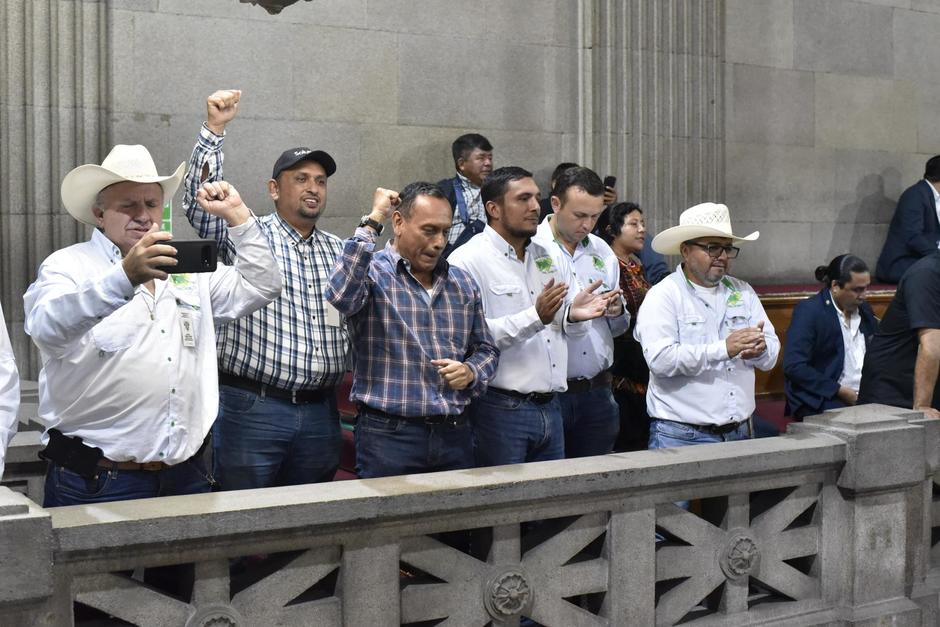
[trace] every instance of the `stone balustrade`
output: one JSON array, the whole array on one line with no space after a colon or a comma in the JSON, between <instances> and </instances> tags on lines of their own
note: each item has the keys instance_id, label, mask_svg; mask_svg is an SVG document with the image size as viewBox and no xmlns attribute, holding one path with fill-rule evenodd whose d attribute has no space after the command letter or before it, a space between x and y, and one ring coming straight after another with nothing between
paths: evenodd
<instances>
[{"instance_id":1,"label":"stone balustrade","mask_svg":"<svg viewBox=\"0 0 940 627\"><path fill-rule=\"evenodd\" d=\"M523 615L545 625L877 625L936 625L940 567L933 541L938 514L933 495L940 444L940 423L894 408L874 405L837 411L810 418L778 438L512 466L44 510L23 495L0 487L0 624L72 625L74 608L95 608L136 625L400 625L448 618L444 625L517 625ZM193 593L182 600L142 583L143 568L192 563ZM688 511L675 503L691 500Z\"/></svg>"}]
</instances>

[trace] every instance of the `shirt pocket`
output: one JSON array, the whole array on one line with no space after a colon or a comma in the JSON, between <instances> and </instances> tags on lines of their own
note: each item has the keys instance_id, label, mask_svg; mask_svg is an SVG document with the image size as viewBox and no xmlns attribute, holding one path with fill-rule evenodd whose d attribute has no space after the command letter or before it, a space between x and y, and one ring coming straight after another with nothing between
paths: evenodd
<instances>
[{"instance_id":1,"label":"shirt pocket","mask_svg":"<svg viewBox=\"0 0 940 627\"><path fill-rule=\"evenodd\" d=\"M700 343L705 336L705 318L697 314L681 314L678 319L679 331L679 338L681 342Z\"/></svg>"},{"instance_id":2,"label":"shirt pocket","mask_svg":"<svg viewBox=\"0 0 940 627\"><path fill-rule=\"evenodd\" d=\"M107 318L92 328L92 334L97 349L106 353L113 353L125 350L132 346L143 330L143 322L139 320L122 320L118 319L112 320Z\"/></svg>"},{"instance_id":3,"label":"shirt pocket","mask_svg":"<svg viewBox=\"0 0 940 627\"><path fill-rule=\"evenodd\" d=\"M724 324L729 333L739 329L743 329L750 326L750 320L748 316L744 315L727 315L724 321Z\"/></svg>"}]
</instances>

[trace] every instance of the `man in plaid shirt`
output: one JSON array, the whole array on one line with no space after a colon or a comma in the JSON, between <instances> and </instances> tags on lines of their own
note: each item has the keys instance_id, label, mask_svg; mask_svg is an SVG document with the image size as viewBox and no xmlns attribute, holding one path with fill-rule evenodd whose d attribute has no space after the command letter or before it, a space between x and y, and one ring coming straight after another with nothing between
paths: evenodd
<instances>
[{"instance_id":1,"label":"man in plaid shirt","mask_svg":"<svg viewBox=\"0 0 940 627\"><path fill-rule=\"evenodd\" d=\"M360 406L356 434L357 472L363 478L467 468L474 466L470 428L464 411L472 399L481 396L496 369L499 353L487 328L478 287L468 273L450 265L441 258L452 222L452 209L440 188L430 183L416 182L405 187L400 193L379 188L374 194L372 212L363 218L353 237L346 240L326 293L338 310L349 318L355 357L352 397ZM376 254L372 251L390 213L395 239Z\"/></svg>"},{"instance_id":2,"label":"man in plaid shirt","mask_svg":"<svg viewBox=\"0 0 940 627\"><path fill-rule=\"evenodd\" d=\"M336 171L335 161L324 151L296 148L285 151L277 160L268 187L276 211L257 219L276 258L284 288L280 297L266 307L219 329L218 347L220 411L212 432L214 472L223 489L244 489L332 480L339 463L341 435L334 388L345 374L349 344L347 332L323 296L334 263L342 249L342 240L317 228L317 221L327 207L327 178ZM236 116L241 91L222 89L207 98L207 121L202 127L186 171L184 205L187 217L200 236L217 240L222 260L231 265L236 254L222 221L204 212L193 200L202 180L222 181L223 145L226 124Z\"/></svg>"}]
</instances>

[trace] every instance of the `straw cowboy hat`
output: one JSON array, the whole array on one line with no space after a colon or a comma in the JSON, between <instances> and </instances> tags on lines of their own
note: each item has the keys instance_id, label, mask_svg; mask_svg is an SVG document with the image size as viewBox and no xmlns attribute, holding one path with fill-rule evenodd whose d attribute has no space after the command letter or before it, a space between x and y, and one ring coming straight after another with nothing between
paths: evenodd
<instances>
[{"instance_id":1,"label":"straw cowboy hat","mask_svg":"<svg viewBox=\"0 0 940 627\"><path fill-rule=\"evenodd\" d=\"M148 150L143 145L116 145L100 165L94 164L87 164L76 167L64 177L61 187L61 198L66 209L75 219L93 226L97 224L92 207L99 192L112 184L128 181L139 183L159 183L163 189L164 199L172 197L183 178L185 162L180 164L171 176L159 176L153 160Z\"/></svg>"},{"instance_id":2,"label":"straw cowboy hat","mask_svg":"<svg viewBox=\"0 0 940 627\"><path fill-rule=\"evenodd\" d=\"M731 227L729 211L726 205L707 202L692 207L682 212L679 219L679 225L665 230L656 235L652 242L652 248L662 254L680 254L680 246L683 242L703 237L719 237L730 238L736 242L757 240L759 236L759 231L755 231L747 236L740 237L733 234Z\"/></svg>"}]
</instances>

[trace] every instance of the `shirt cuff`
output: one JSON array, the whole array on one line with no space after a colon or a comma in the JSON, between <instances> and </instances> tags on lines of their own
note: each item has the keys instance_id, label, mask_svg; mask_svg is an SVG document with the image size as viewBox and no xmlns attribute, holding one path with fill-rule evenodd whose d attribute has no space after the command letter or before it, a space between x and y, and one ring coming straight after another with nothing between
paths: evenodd
<instances>
[{"instance_id":1,"label":"shirt cuff","mask_svg":"<svg viewBox=\"0 0 940 627\"><path fill-rule=\"evenodd\" d=\"M718 341L708 344L706 351L709 361L714 362L727 360L731 358L728 353L727 344L725 340L718 340Z\"/></svg>"},{"instance_id":2,"label":"shirt cuff","mask_svg":"<svg viewBox=\"0 0 940 627\"><path fill-rule=\"evenodd\" d=\"M249 208L250 215L248 219L243 223L237 226L227 226L229 235L233 240L236 243L242 240L249 232L253 226L257 224L256 218L253 212Z\"/></svg>"},{"instance_id":3,"label":"shirt cuff","mask_svg":"<svg viewBox=\"0 0 940 627\"><path fill-rule=\"evenodd\" d=\"M223 143L225 135L224 130L222 135L218 135L209 129L206 122L204 122L200 130L199 139L200 144L208 148L219 148Z\"/></svg>"},{"instance_id":4,"label":"shirt cuff","mask_svg":"<svg viewBox=\"0 0 940 627\"><path fill-rule=\"evenodd\" d=\"M374 244L378 237L378 235L372 228L362 226L356 228L353 237L354 240Z\"/></svg>"}]
</instances>

